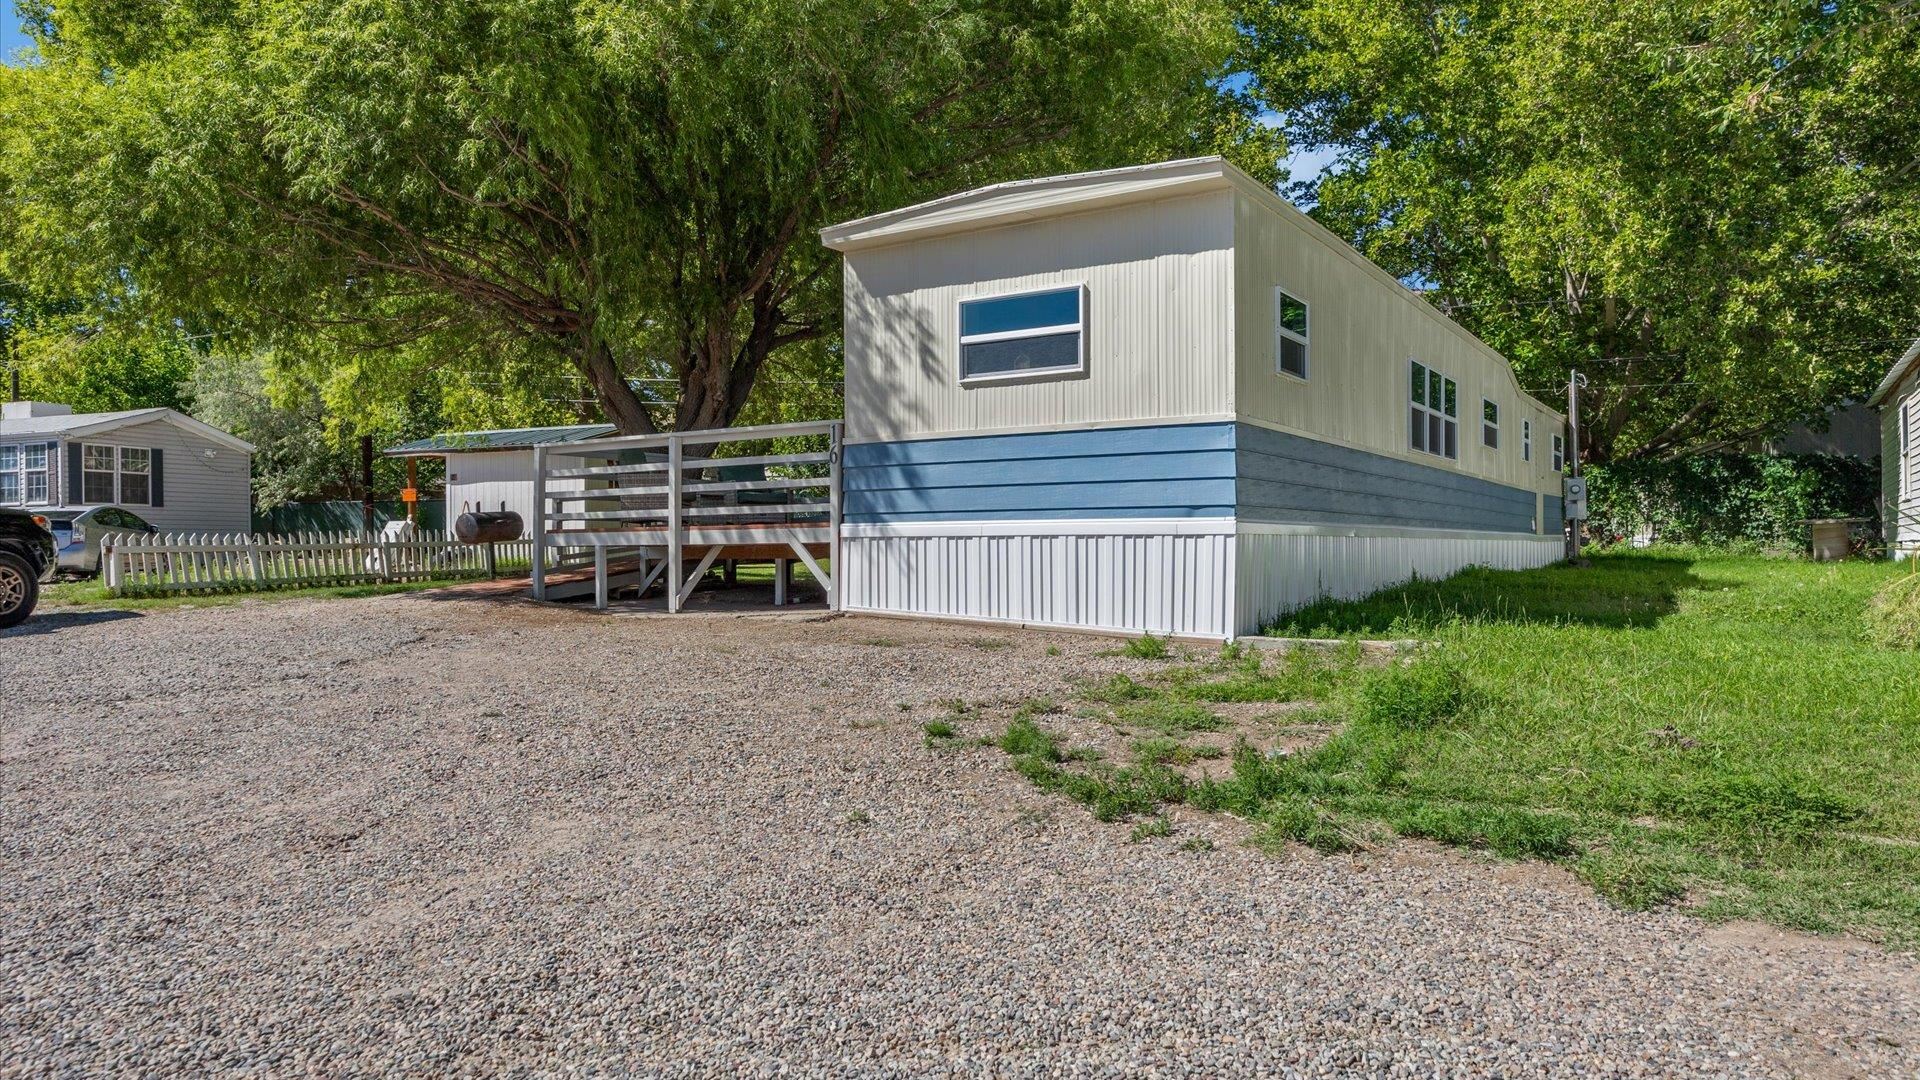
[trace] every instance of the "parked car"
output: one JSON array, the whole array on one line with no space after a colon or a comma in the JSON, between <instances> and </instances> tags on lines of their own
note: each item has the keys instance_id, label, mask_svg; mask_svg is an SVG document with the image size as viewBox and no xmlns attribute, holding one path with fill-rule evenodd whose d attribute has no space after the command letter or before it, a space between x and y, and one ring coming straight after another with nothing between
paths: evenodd
<instances>
[{"instance_id":1,"label":"parked car","mask_svg":"<svg viewBox=\"0 0 1920 1080\"><path fill-rule=\"evenodd\" d=\"M29 617L37 604L40 583L53 575L56 563L55 543L45 517L21 510L0 508L0 629L15 626Z\"/></svg>"},{"instance_id":2,"label":"parked car","mask_svg":"<svg viewBox=\"0 0 1920 1080\"><path fill-rule=\"evenodd\" d=\"M102 506L86 508L43 510L58 547L57 567L60 572L85 575L97 574L101 568L101 543L105 536L116 534L155 534L158 529L134 513L119 507Z\"/></svg>"}]
</instances>

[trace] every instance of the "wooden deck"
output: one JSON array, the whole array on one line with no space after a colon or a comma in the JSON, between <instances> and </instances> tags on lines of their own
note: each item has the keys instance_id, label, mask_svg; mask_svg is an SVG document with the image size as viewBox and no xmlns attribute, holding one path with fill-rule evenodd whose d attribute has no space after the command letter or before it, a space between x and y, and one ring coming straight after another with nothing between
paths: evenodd
<instances>
[{"instance_id":1,"label":"wooden deck","mask_svg":"<svg viewBox=\"0 0 1920 1080\"><path fill-rule=\"evenodd\" d=\"M777 582L784 586L790 561L801 561L824 589L831 609L839 609L838 559L841 507L841 423L832 421L589 440L535 449L535 544L532 592L540 600L577 588L573 582L549 581L548 550L592 552L594 604L604 609L612 590L636 584L643 590L664 576L669 611L678 611L715 561L774 561ZM776 440L788 448L796 441L811 441L826 449L713 457L715 449ZM637 560L638 569L627 574L620 560Z\"/></svg>"}]
</instances>

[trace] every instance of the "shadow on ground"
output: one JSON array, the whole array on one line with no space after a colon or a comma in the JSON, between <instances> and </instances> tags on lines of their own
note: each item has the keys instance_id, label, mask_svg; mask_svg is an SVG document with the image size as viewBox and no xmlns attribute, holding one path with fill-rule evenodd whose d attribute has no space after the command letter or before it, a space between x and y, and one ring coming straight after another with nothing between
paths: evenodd
<instances>
[{"instance_id":1,"label":"shadow on ground","mask_svg":"<svg viewBox=\"0 0 1920 1080\"><path fill-rule=\"evenodd\" d=\"M1438 581L1417 580L1357 601L1320 601L1286 618L1275 630L1289 634L1309 634L1318 631L1378 634L1432 628L1458 620L1477 622L1576 624L1613 628L1649 628L1675 611L1684 593L1739 588L1738 584L1703 579L1695 573L1693 559L1669 555L1608 554L1583 567L1559 564L1535 570L1513 571L1472 568Z\"/></svg>"},{"instance_id":2,"label":"shadow on ground","mask_svg":"<svg viewBox=\"0 0 1920 1080\"><path fill-rule=\"evenodd\" d=\"M9 630L0 630L0 638L19 637L53 633L76 627L141 618L142 614L136 611L107 609L103 610L71 611L45 611L30 618L24 623Z\"/></svg>"}]
</instances>

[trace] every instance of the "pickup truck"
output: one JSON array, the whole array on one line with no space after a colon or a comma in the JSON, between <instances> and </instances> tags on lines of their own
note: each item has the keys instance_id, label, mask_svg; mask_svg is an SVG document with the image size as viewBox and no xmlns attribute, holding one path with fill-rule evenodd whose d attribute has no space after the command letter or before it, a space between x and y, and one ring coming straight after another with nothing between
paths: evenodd
<instances>
[{"instance_id":1,"label":"pickup truck","mask_svg":"<svg viewBox=\"0 0 1920 1080\"><path fill-rule=\"evenodd\" d=\"M53 575L56 563L56 551L54 539L45 517L16 509L0 508L0 629L15 626L29 617L37 604L40 583Z\"/></svg>"}]
</instances>

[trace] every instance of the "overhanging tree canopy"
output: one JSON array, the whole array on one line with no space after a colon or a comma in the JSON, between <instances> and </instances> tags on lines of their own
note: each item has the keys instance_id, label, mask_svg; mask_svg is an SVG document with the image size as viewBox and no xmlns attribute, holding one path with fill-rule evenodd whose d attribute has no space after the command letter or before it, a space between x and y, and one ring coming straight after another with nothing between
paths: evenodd
<instances>
[{"instance_id":1,"label":"overhanging tree canopy","mask_svg":"<svg viewBox=\"0 0 1920 1080\"><path fill-rule=\"evenodd\" d=\"M1524 385L1552 394L1578 366L1593 380L1583 406L1588 460L1664 456L1739 444L1866 391L1920 319L1920 7L1909 4L1808 5L1684 0L1468 0L1414 4L1310 0L1246 6L1255 94L1284 115L1294 143L1338 151L1336 171L1306 189L1318 217L1392 272L1422 281L1441 308L1515 360Z\"/></svg>"},{"instance_id":2,"label":"overhanging tree canopy","mask_svg":"<svg viewBox=\"0 0 1920 1080\"><path fill-rule=\"evenodd\" d=\"M840 314L837 263L811 235L822 223L985 181L1082 164L1106 164L1231 145L1254 148L1242 159L1271 173L1273 139L1209 84L1233 46L1232 23L1207 0L892 0L627 0L330 0L217 4L68 0L40 13L42 64L0 73L0 268L61 287L121 281L142 306L256 342L322 336L363 352L424 340L492 355L536 353L573 367L606 417L628 432L725 426L736 419L774 350L830 335Z\"/></svg>"}]
</instances>

